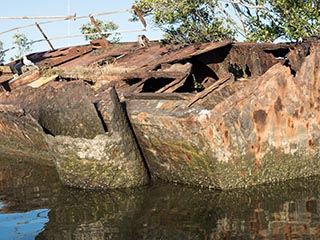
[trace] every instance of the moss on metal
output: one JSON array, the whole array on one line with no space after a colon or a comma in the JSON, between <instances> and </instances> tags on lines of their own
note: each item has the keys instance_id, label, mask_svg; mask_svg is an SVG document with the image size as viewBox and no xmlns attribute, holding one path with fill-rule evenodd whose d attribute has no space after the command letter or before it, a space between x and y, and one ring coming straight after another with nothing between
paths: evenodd
<instances>
[{"instance_id":1,"label":"moss on metal","mask_svg":"<svg viewBox=\"0 0 320 240\"><path fill-rule=\"evenodd\" d=\"M158 154L157 159L149 160L155 156L151 153L145 152L146 156L151 172L157 177L167 181L187 184L190 185L195 185L203 187L216 188L214 189L220 188L215 171L215 161L210 161L209 157L206 153L199 151L199 149L190 145L185 142L179 141L160 141L155 138L153 138L149 141ZM167 156L170 156L169 160Z\"/></svg>"},{"instance_id":2,"label":"moss on metal","mask_svg":"<svg viewBox=\"0 0 320 240\"><path fill-rule=\"evenodd\" d=\"M102 189L127 188L137 186L145 185L147 182L147 178L140 176L142 175L137 172L144 173L144 166L135 167L129 168L121 164L115 164L112 160L112 162L99 161L95 161L83 159L79 160L70 156L63 161L59 161L57 167L59 175L62 181L67 185L79 188L88 189Z\"/></svg>"},{"instance_id":3,"label":"moss on metal","mask_svg":"<svg viewBox=\"0 0 320 240\"><path fill-rule=\"evenodd\" d=\"M47 136L47 141L55 159L56 168L63 183L69 186L87 189L106 189L125 188L144 185L149 181L147 172L142 159L134 142L128 140L125 143L117 134L113 134L111 138L109 134L97 135L94 139L74 138L67 136Z\"/></svg>"},{"instance_id":4,"label":"moss on metal","mask_svg":"<svg viewBox=\"0 0 320 240\"><path fill-rule=\"evenodd\" d=\"M249 154L235 158L227 162L219 161L215 158L195 147L191 146L188 142L164 140L159 141L157 138L149 138L149 142L144 142L145 149L151 149L156 152L156 160L154 153L146 151L146 157L152 173L159 178L169 181L209 188L220 189L228 189L248 187L265 183L272 183L305 177L320 175L320 164L319 153L312 154L305 152L297 152L293 154L284 153L277 149L269 149L267 154L263 158L258 161L254 154ZM149 144L150 147L145 147Z\"/></svg>"},{"instance_id":5,"label":"moss on metal","mask_svg":"<svg viewBox=\"0 0 320 240\"><path fill-rule=\"evenodd\" d=\"M309 155L305 153L286 154L276 149L271 149L258 163L252 155L243 156L232 163L226 163L220 162L216 165L217 169L216 168L217 177L220 181L220 185L222 189L237 188L247 187L264 183L273 183L293 179L318 175L320 175L319 160L319 155Z\"/></svg>"}]
</instances>

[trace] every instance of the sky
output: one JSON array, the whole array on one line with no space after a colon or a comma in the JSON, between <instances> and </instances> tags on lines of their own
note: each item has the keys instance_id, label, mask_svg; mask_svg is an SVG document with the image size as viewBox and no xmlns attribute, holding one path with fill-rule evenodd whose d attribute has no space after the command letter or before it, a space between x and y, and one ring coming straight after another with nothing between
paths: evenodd
<instances>
[{"instance_id":1,"label":"sky","mask_svg":"<svg viewBox=\"0 0 320 240\"><path fill-rule=\"evenodd\" d=\"M15 1L10 4L10 0L0 0L1 5L0 12L0 17L17 16L68 16L76 14L78 16L87 16L93 14L130 9L133 4L134 0L54 0L50 1L38 0L25 0ZM22 33L26 35L29 40L35 41L43 38L40 32L34 24L54 20L52 19L0 19L0 40L4 44L3 48L8 49L12 47L13 40L12 36L17 33ZM150 21L147 20L147 31L142 31L143 25L139 22L131 22L127 20L133 15L129 12L120 13L101 16L96 16L95 19L109 21L111 20L119 25L119 31L135 30L139 30L136 32L121 33L121 41L136 41L139 34L145 34L149 39L154 40L162 38L162 33L151 25ZM79 28L85 23L89 22L89 18L80 19L46 24L39 24L49 39L57 37L79 35L80 33ZM50 41L54 48L58 48L85 44L89 43L82 37L68 38ZM29 53L50 50L49 45L44 41L42 42L33 44ZM11 50L6 52L6 62L12 56L17 54L16 50ZM31 25L33 26L1 34L3 32L20 26Z\"/></svg>"}]
</instances>

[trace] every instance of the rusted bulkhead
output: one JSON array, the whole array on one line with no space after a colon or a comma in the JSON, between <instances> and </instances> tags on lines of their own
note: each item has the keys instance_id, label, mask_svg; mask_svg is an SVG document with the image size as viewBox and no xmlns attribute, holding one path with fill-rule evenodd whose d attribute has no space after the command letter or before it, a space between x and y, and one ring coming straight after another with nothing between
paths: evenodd
<instances>
[{"instance_id":1,"label":"rusted bulkhead","mask_svg":"<svg viewBox=\"0 0 320 240\"><path fill-rule=\"evenodd\" d=\"M203 91L191 96L178 95L154 94L141 93L129 96L126 100L130 119L151 173L156 177L170 181L219 189L225 189L243 187L269 182L274 182L320 174L319 148L320 132L320 76L319 72L320 46L317 42L283 48L264 50L265 57L256 50L258 45L249 45L241 44L230 47L226 53L224 48L200 55L190 61L203 63L220 79ZM248 49L245 53L242 49Z\"/></svg>"}]
</instances>

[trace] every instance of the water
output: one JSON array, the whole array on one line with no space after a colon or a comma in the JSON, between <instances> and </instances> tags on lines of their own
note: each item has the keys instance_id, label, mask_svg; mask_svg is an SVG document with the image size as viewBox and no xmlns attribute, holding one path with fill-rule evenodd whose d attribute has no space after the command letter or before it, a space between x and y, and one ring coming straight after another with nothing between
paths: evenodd
<instances>
[{"instance_id":1,"label":"water","mask_svg":"<svg viewBox=\"0 0 320 240\"><path fill-rule=\"evenodd\" d=\"M163 183L157 183L138 189L116 191L96 192L84 191L63 187L60 183L54 168L47 166L40 166L17 159L11 160L1 158L0 167L0 239L53 239L57 240L82 239L98 240L105 239L236 239L320 239L320 178L314 178L284 183L271 186L263 186L241 190L220 192Z\"/></svg>"}]
</instances>

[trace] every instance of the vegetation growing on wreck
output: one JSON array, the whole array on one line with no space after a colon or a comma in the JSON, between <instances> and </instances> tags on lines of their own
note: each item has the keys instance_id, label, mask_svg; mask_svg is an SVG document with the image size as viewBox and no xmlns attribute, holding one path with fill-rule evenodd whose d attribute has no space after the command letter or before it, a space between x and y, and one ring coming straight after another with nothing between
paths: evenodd
<instances>
[{"instance_id":1,"label":"vegetation growing on wreck","mask_svg":"<svg viewBox=\"0 0 320 240\"><path fill-rule=\"evenodd\" d=\"M307 39L312 36L320 33L320 6L319 1L312 0L304 1L271 0L255 1L250 0L230 1L221 0L217 1L210 0L198 1L197 0L187 1L147 0L135 0L135 6L146 16L152 16L152 20L154 24L166 33L166 38L172 42L181 42L186 43L216 41L227 39L240 38L249 41L274 41L279 38L293 40Z\"/></svg>"},{"instance_id":2,"label":"vegetation growing on wreck","mask_svg":"<svg viewBox=\"0 0 320 240\"><path fill-rule=\"evenodd\" d=\"M86 40L92 40L101 39L101 36L99 33L98 33L97 29L93 24L89 22L90 23L83 24L80 29L82 34L84 34ZM101 31L102 32L105 34L101 35L105 37L108 38L112 36L112 34L106 32L115 31L120 27L117 24L112 21L107 21L95 20L97 25ZM115 33L112 39L109 41L115 43L120 41L119 33ZM88 34L95 34L93 35L86 35Z\"/></svg>"},{"instance_id":3,"label":"vegetation growing on wreck","mask_svg":"<svg viewBox=\"0 0 320 240\"><path fill-rule=\"evenodd\" d=\"M13 61L20 58L24 55L32 50L32 44L27 35L23 33L17 33L19 34L14 34L13 37L14 41L13 42L14 47L17 49L16 55L14 56L9 59Z\"/></svg>"}]
</instances>

